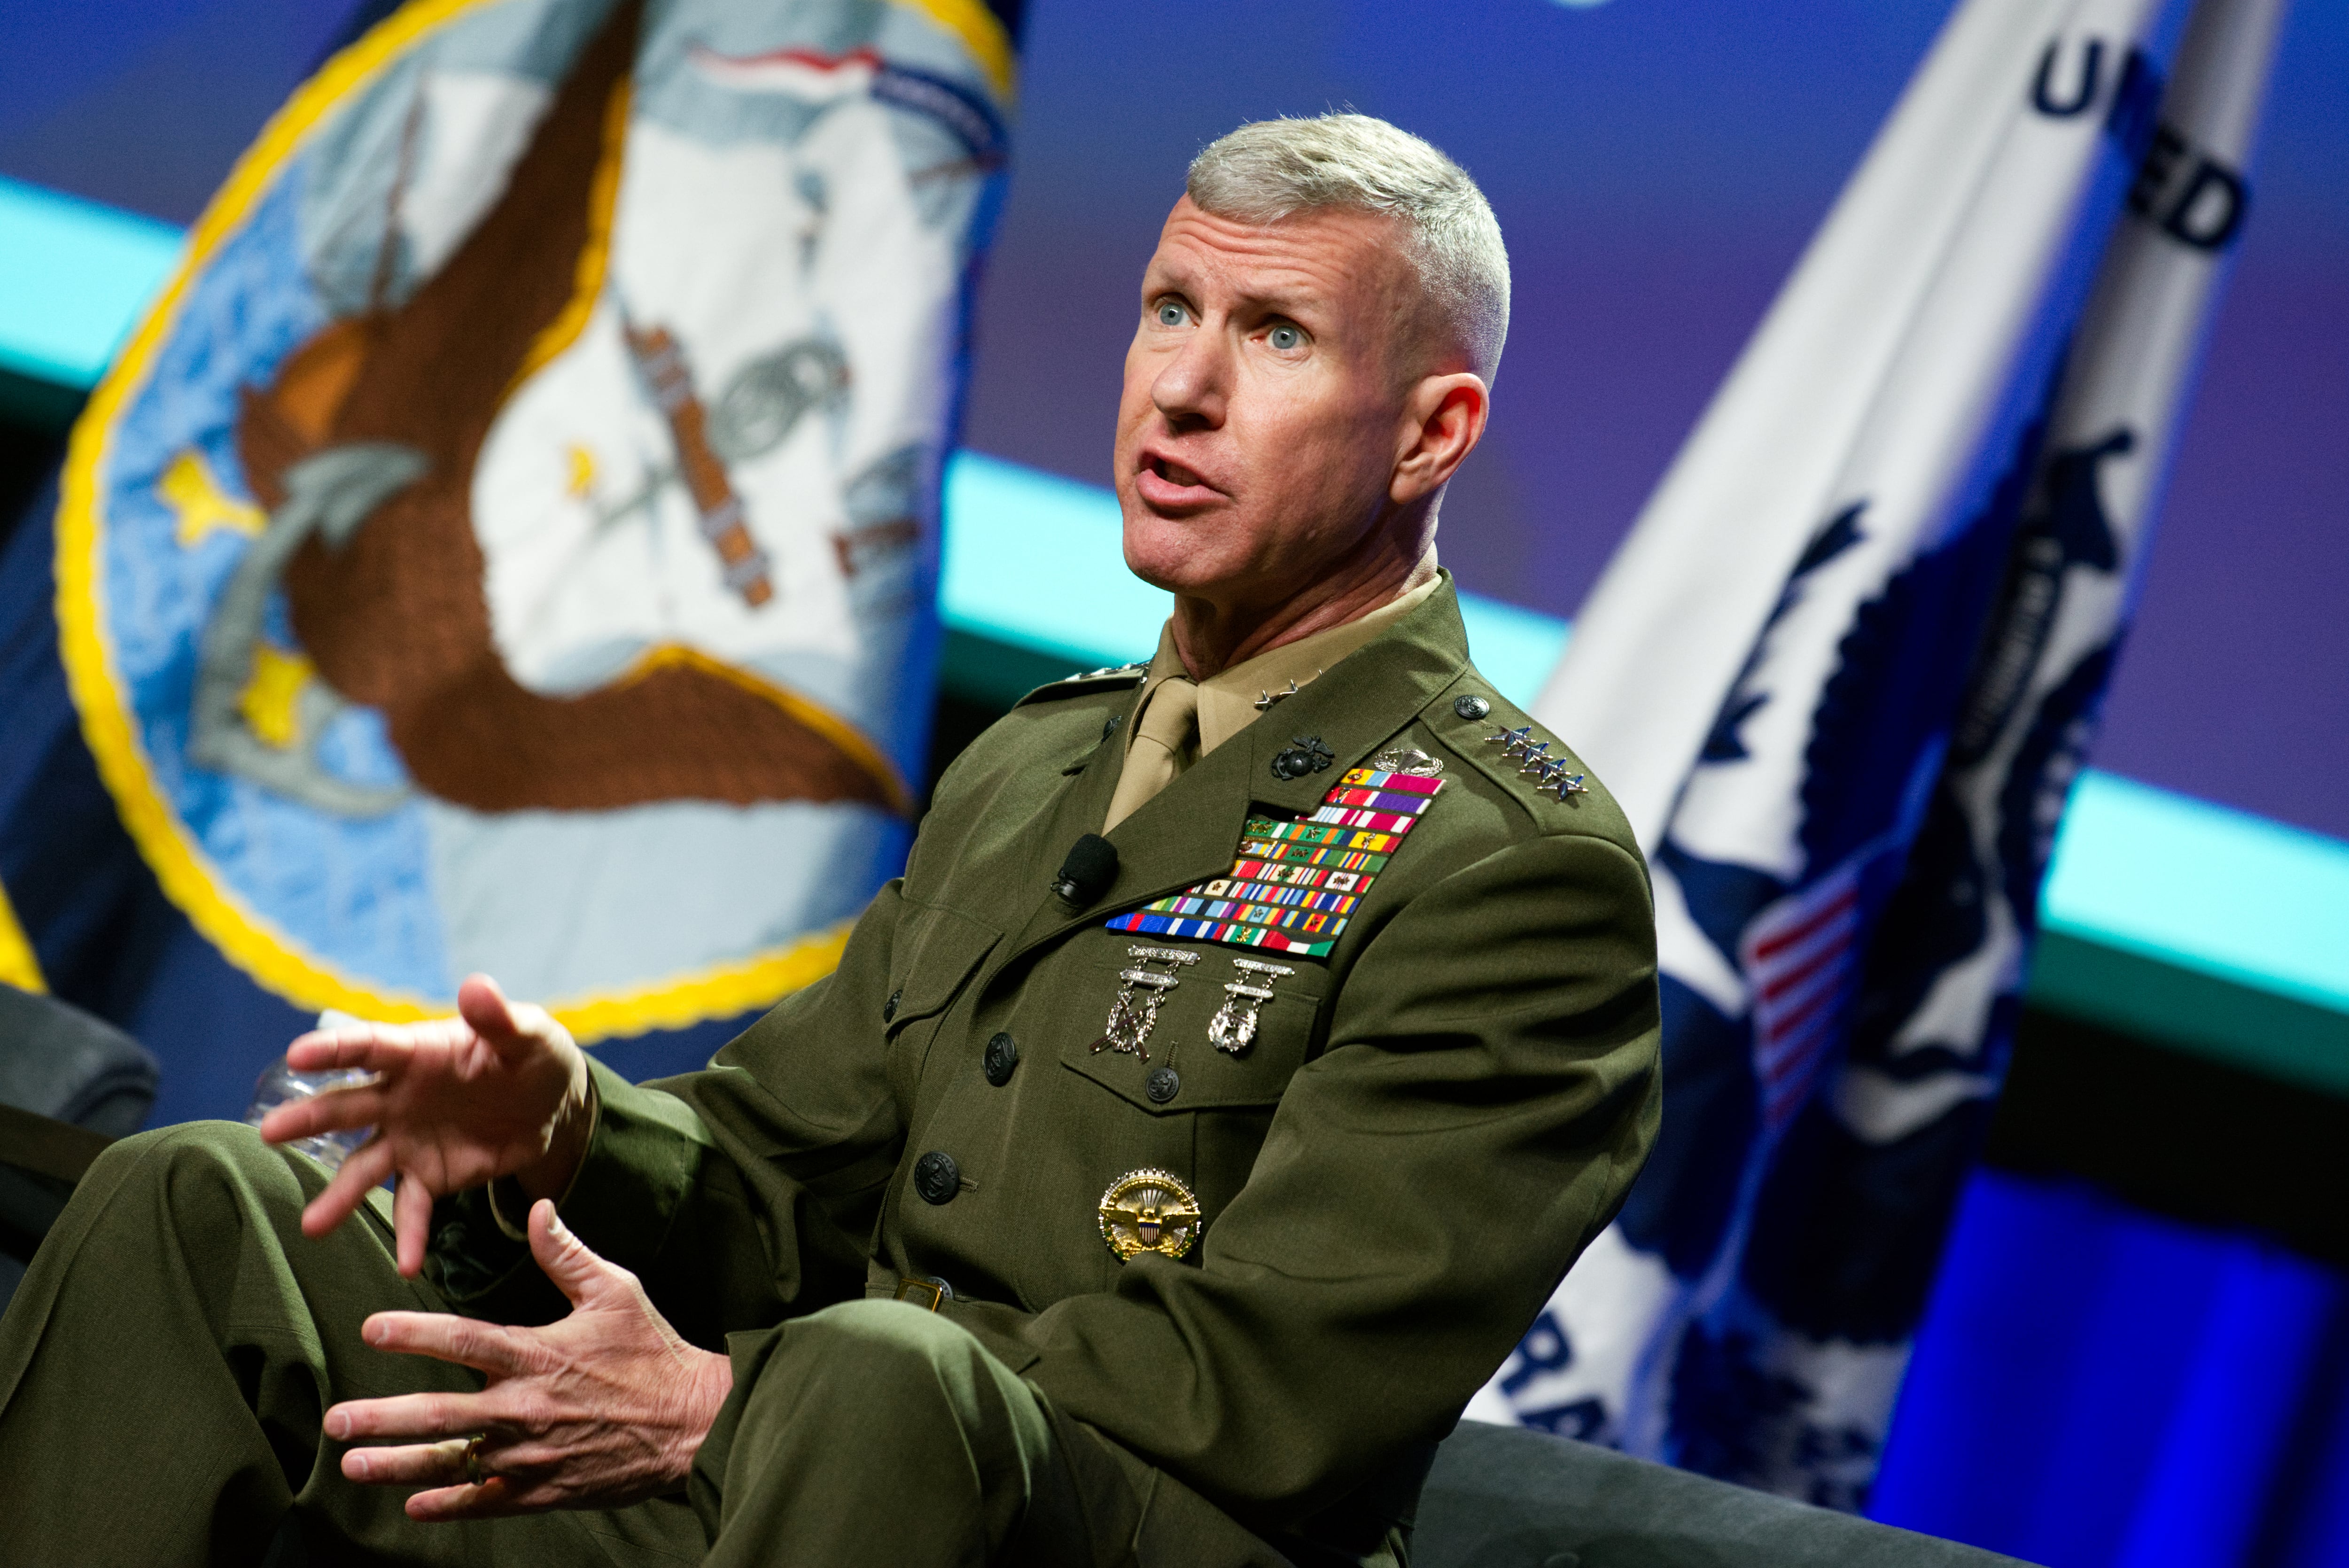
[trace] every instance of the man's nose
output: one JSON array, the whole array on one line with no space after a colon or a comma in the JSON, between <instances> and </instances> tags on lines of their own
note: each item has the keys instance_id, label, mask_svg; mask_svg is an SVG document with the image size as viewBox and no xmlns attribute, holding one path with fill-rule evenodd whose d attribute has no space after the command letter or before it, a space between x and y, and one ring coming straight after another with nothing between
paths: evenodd
<instances>
[{"instance_id":1,"label":"man's nose","mask_svg":"<svg viewBox=\"0 0 2349 1568\"><path fill-rule=\"evenodd\" d=\"M1163 366L1153 386L1153 402L1171 427L1178 428L1218 427L1223 421L1228 393L1229 360L1218 333L1205 327L1192 333L1175 356Z\"/></svg>"}]
</instances>

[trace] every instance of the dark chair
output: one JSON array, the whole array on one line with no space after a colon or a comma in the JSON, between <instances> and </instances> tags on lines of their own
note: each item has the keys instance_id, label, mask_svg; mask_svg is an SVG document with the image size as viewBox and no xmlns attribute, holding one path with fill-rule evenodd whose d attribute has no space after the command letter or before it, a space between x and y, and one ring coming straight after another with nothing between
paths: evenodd
<instances>
[{"instance_id":1,"label":"dark chair","mask_svg":"<svg viewBox=\"0 0 2349 1568\"><path fill-rule=\"evenodd\" d=\"M159 1079L154 1057L127 1035L92 1016L56 999L0 984L0 1310L12 1296L38 1243L62 1210L76 1181L107 1142L137 1130L152 1104Z\"/></svg>"},{"instance_id":2,"label":"dark chair","mask_svg":"<svg viewBox=\"0 0 2349 1568\"><path fill-rule=\"evenodd\" d=\"M1465 1420L1442 1446L1423 1494L1413 1546L1413 1568L1993 1568L2020 1561L1796 1502L1537 1431Z\"/></svg>"}]
</instances>

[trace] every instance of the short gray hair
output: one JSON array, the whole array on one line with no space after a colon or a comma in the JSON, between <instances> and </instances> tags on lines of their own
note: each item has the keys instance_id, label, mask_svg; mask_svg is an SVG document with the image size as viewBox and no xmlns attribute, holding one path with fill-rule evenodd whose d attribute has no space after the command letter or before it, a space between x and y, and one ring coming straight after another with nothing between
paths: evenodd
<instances>
[{"instance_id":1,"label":"short gray hair","mask_svg":"<svg viewBox=\"0 0 2349 1568\"><path fill-rule=\"evenodd\" d=\"M1206 148L1188 167L1187 192L1195 205L1214 215L1240 222L1269 224L1305 211L1348 210L1392 215L1402 222L1416 271L1442 331L1467 354L1471 366L1490 384L1506 339L1510 299L1508 263L1500 228L1483 192L1464 169L1433 145L1381 119L1351 112L1246 123Z\"/></svg>"}]
</instances>

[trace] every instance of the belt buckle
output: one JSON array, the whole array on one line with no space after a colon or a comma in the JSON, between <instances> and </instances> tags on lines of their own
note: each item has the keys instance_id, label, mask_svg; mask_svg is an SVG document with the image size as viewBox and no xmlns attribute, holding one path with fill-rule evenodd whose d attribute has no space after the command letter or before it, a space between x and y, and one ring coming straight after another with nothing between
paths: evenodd
<instances>
[{"instance_id":1,"label":"belt buckle","mask_svg":"<svg viewBox=\"0 0 2349 1568\"><path fill-rule=\"evenodd\" d=\"M894 1295L894 1300L910 1303L926 1311L936 1313L944 1300L952 1299L952 1288L943 1279L930 1278L900 1277Z\"/></svg>"}]
</instances>

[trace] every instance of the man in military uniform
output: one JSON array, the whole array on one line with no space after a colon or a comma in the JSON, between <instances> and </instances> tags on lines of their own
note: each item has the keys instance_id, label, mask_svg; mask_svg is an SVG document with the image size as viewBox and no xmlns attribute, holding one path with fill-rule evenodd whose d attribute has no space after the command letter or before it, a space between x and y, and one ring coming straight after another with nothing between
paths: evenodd
<instances>
[{"instance_id":1,"label":"man in military uniform","mask_svg":"<svg viewBox=\"0 0 2349 1568\"><path fill-rule=\"evenodd\" d=\"M217 1123L143 1134L103 1158L44 1248L0 1336L0 1514L15 1562L254 1561L274 1537L326 1562L1400 1563L1428 1455L1624 1195L1655 1131L1658 1009L1648 888L1635 843L1605 792L1476 673L1433 541L1441 491L1482 432L1507 311L1506 262L1489 208L1456 165L1382 121L1339 116L1246 126L1200 155L1146 274L1114 447L1129 565L1176 596L1154 658L1036 691L947 771L905 871L861 917L835 975L783 1002L698 1074L637 1088L587 1059L547 1016L471 979L457 1020L306 1036L295 1065L369 1068L377 1081L273 1112L264 1138L376 1127L337 1175Z\"/></svg>"}]
</instances>

